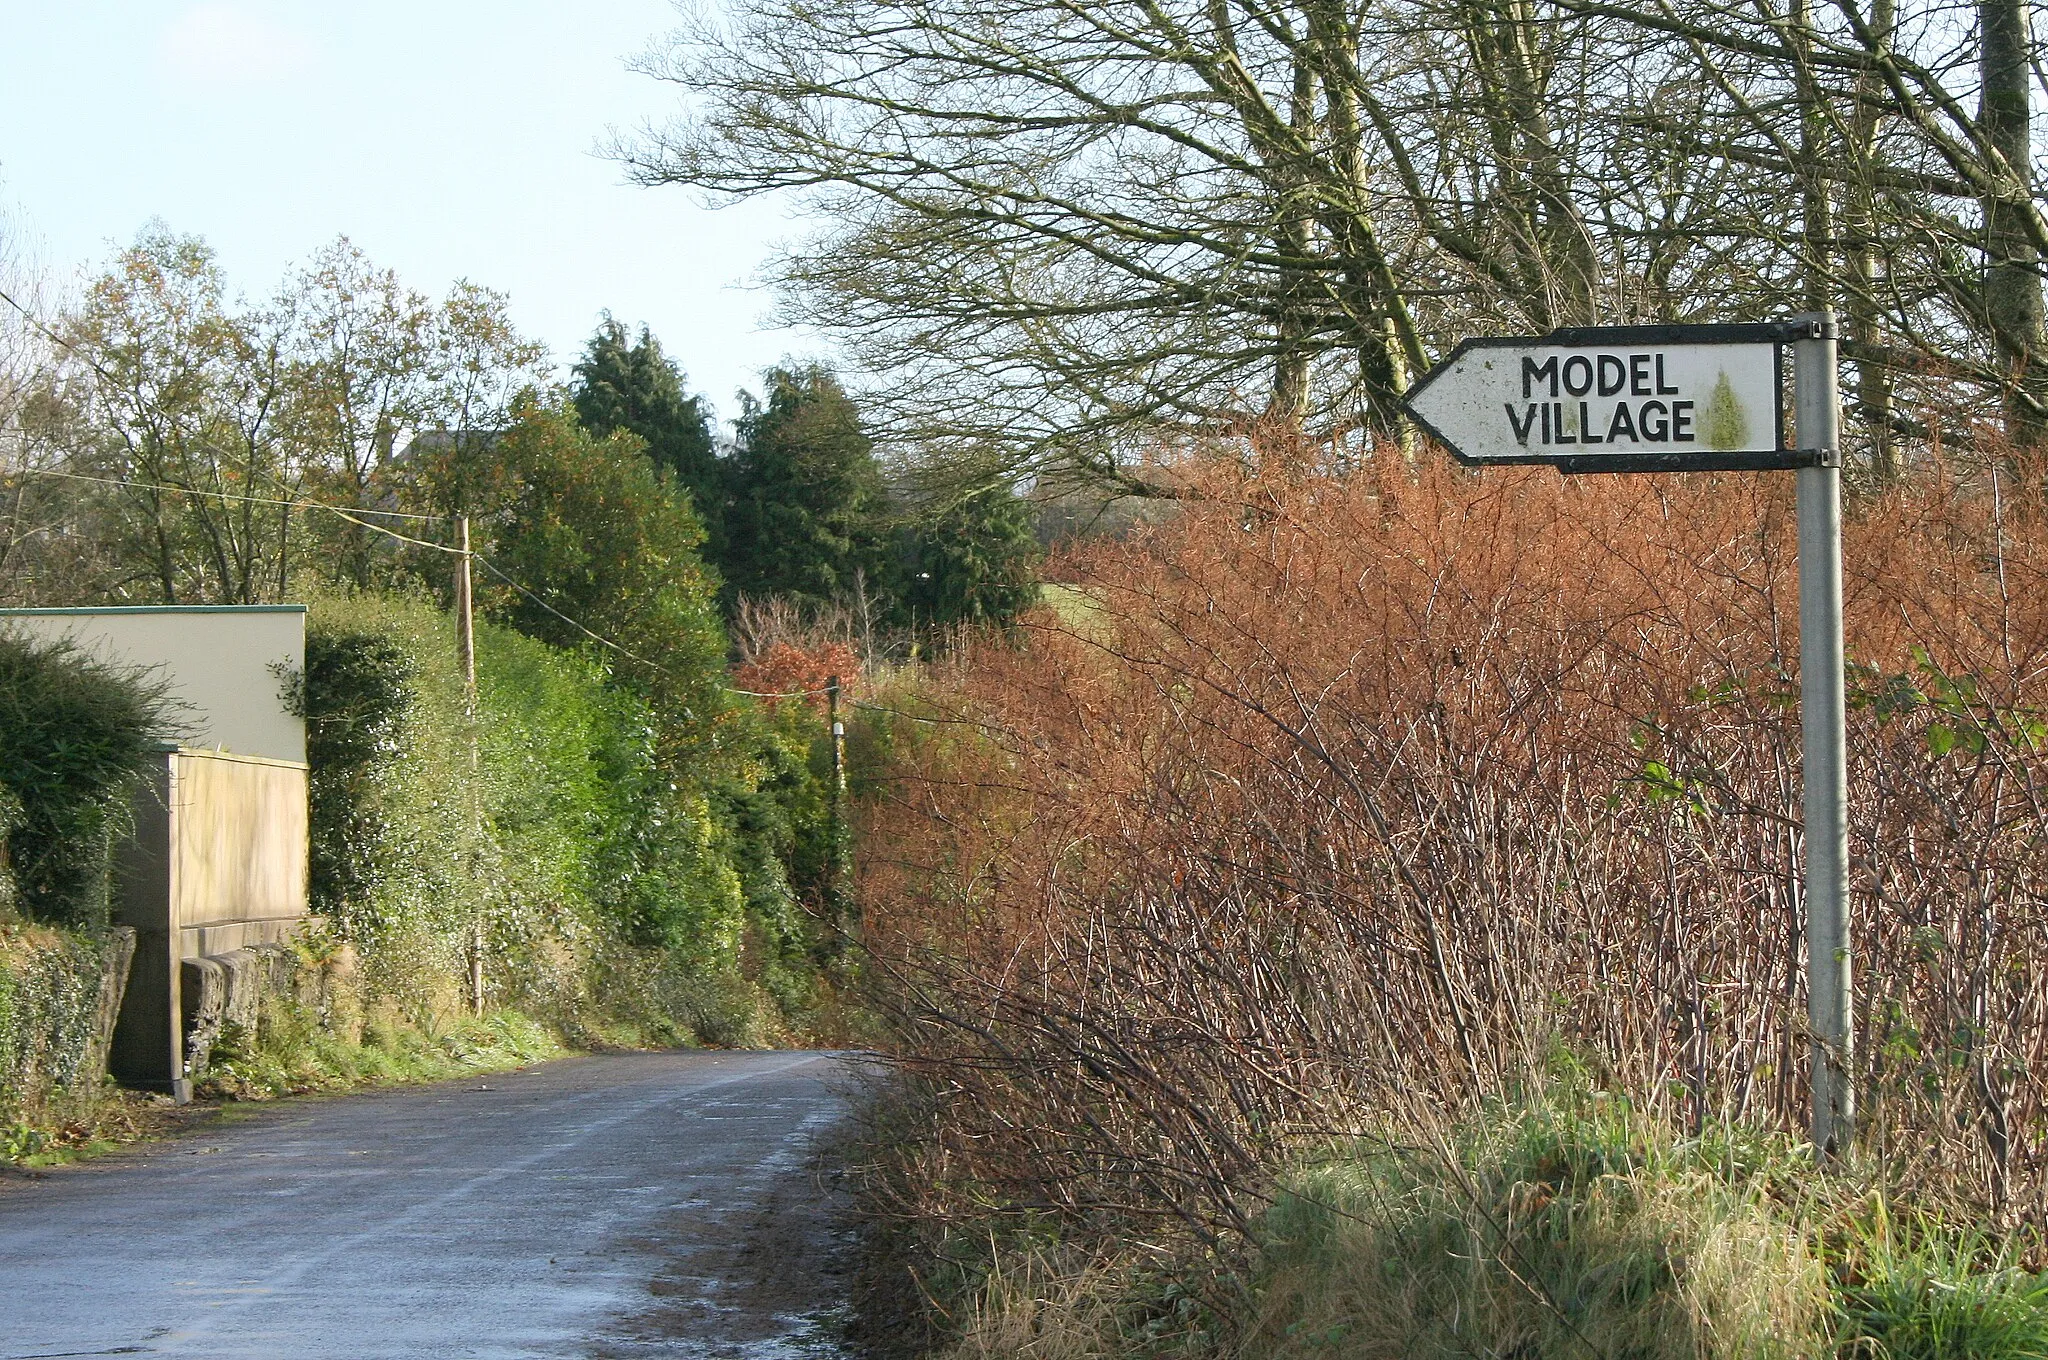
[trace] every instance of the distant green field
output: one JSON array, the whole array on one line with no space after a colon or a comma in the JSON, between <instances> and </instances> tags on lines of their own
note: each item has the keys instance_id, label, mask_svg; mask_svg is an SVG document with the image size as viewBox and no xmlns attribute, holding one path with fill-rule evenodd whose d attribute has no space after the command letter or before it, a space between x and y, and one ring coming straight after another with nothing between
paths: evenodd
<instances>
[{"instance_id":1,"label":"distant green field","mask_svg":"<svg viewBox=\"0 0 2048 1360\"><path fill-rule=\"evenodd\" d=\"M1046 582L1040 585L1040 603L1053 611L1068 628L1084 634L1103 628L1106 623L1105 606L1097 595L1083 588L1063 584Z\"/></svg>"}]
</instances>

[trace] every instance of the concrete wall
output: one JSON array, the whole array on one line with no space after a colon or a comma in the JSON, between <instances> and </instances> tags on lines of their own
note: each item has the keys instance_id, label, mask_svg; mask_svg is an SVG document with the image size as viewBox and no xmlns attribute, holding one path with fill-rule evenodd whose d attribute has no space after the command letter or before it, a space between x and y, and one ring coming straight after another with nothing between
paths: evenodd
<instances>
[{"instance_id":1,"label":"concrete wall","mask_svg":"<svg viewBox=\"0 0 2048 1360\"><path fill-rule=\"evenodd\" d=\"M186 962L287 942L306 918L308 902L308 784L305 764L182 748L166 752L135 800L135 835L119 856L114 920L136 929L136 951L113 1048L111 1071L125 1083L184 1096L189 1093L191 1021L198 1017L198 998L185 996Z\"/></svg>"},{"instance_id":2,"label":"concrete wall","mask_svg":"<svg viewBox=\"0 0 2048 1360\"><path fill-rule=\"evenodd\" d=\"M284 673L297 673L304 665L305 606L267 606L161 607L0 610L0 627L42 640L69 639L94 657L119 665L147 669L163 678L174 700L183 706L184 744L301 763L306 756L303 722L291 714L283 699Z\"/></svg>"}]
</instances>

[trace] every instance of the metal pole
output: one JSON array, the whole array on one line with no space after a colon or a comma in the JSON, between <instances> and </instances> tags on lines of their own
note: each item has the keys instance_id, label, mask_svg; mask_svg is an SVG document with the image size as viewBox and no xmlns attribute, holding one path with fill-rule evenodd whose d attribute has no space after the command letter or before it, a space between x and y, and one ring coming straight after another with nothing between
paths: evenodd
<instances>
[{"instance_id":1,"label":"metal pole","mask_svg":"<svg viewBox=\"0 0 2048 1360\"><path fill-rule=\"evenodd\" d=\"M1833 313L1814 313L1792 318L1806 332L1794 341L1796 439L1801 450L1821 453L1821 464L1796 471L1801 653L1800 694L1802 724L1806 927L1807 931L1813 1142L1825 1156L1846 1153L1854 1131L1852 996L1848 898L1847 795L1841 561L1841 502L1836 338Z\"/></svg>"}]
</instances>

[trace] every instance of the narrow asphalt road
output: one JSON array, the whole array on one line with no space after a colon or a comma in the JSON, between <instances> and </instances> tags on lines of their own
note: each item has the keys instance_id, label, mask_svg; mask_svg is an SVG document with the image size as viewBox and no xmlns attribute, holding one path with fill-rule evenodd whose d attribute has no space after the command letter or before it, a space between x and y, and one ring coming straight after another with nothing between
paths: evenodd
<instances>
[{"instance_id":1,"label":"narrow asphalt road","mask_svg":"<svg viewBox=\"0 0 2048 1360\"><path fill-rule=\"evenodd\" d=\"M832 1315L844 1299L844 1254L827 1180L812 1166L813 1141L844 1114L845 1057L812 1053L646 1053L579 1058L448 1084L263 1106L162 1144L30 1178L0 1180L0 1359L129 1355L370 1360L401 1357L742 1357L746 1360L836 1356Z\"/></svg>"}]
</instances>

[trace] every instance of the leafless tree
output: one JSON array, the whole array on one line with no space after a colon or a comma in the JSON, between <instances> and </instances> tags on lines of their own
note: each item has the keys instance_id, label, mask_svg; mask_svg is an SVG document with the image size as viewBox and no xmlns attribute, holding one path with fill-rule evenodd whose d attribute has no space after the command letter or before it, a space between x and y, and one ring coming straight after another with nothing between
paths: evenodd
<instances>
[{"instance_id":1,"label":"leafless tree","mask_svg":"<svg viewBox=\"0 0 2048 1360\"><path fill-rule=\"evenodd\" d=\"M35 314L46 302L49 289L15 219L0 213L0 291L8 299L0 304L0 599L12 603L24 599L40 545L63 512L53 505L48 480L40 477L50 456L45 442L38 437L35 413L52 357L50 338L36 325Z\"/></svg>"},{"instance_id":2,"label":"leafless tree","mask_svg":"<svg viewBox=\"0 0 2048 1360\"><path fill-rule=\"evenodd\" d=\"M260 305L233 298L206 243L153 224L90 285L77 309L46 319L26 303L18 310L47 342L28 366L27 396L12 405L10 456L17 467L33 452L41 464L6 483L19 505L43 507L34 564L5 562L17 595L32 575L38 597L244 604L286 596L296 567L362 587L422 570L371 527L393 511L434 514L478 510L477 491L492 479L485 433L506 423L514 396L544 380L544 350L513 329L501 294L461 281L441 304L429 303L339 239ZM412 431L445 432L427 456L407 462L398 456Z\"/></svg>"},{"instance_id":3,"label":"leafless tree","mask_svg":"<svg viewBox=\"0 0 2048 1360\"><path fill-rule=\"evenodd\" d=\"M262 502L289 498L280 430L289 315L266 311L237 316L229 307L223 275L203 242L153 226L89 288L83 305L66 327L65 358L74 379L63 389L75 399L64 425L73 440L66 466L73 475L99 479L115 553L132 568L116 588L164 603L248 603L266 598L271 580L271 516Z\"/></svg>"},{"instance_id":4,"label":"leafless tree","mask_svg":"<svg viewBox=\"0 0 2048 1360\"><path fill-rule=\"evenodd\" d=\"M695 17L642 65L688 91L684 114L617 147L639 178L733 196L794 192L820 225L776 266L790 313L844 333L896 435L941 451L1001 444L1021 461L1068 466L1131 491L1169 491L1132 472L1134 449L1282 420L1327 443L1394 428L1406 383L1460 335L1600 322L1747 320L1823 303L1844 309L1873 466L1894 475L1902 438L1968 438L1970 420L1999 413L2023 447L2041 420L2039 158L2029 108L2042 69L2020 0L1984 0L1975 12L1884 0L1306 0L919 0L826 6L747 0L726 19Z\"/></svg>"},{"instance_id":5,"label":"leafless tree","mask_svg":"<svg viewBox=\"0 0 2048 1360\"><path fill-rule=\"evenodd\" d=\"M1639 25L1683 55L1689 80L1708 97L1682 118L1648 111L1645 126L1696 162L1732 161L1775 190L1778 212L1737 211L1727 218L1727 230L1778 241L1800 276L1798 301L1841 307L1851 324L1846 349L1857 366L1855 391L1880 475L1897 474L1896 438L1928 435L1929 424L1903 414L1894 389L1899 378L1920 383L1922 409L1946 408L1952 433L1967 433L1967 418L2003 416L2006 435L2023 450L2039 446L2048 430L2048 370L2043 367L2041 258L2048 236L2041 200L2043 148L2033 129L2033 92L2042 82L2041 55L2023 4L1984 0L1973 8L1870 0L1657 3L1556 0L1562 11Z\"/></svg>"}]
</instances>

